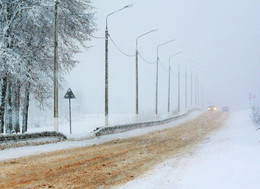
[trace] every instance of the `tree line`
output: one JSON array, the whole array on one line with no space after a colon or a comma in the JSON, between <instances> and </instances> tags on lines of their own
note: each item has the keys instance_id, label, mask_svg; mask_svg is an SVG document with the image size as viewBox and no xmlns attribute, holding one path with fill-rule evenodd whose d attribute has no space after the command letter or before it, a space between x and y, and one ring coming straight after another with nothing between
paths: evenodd
<instances>
[{"instance_id":1,"label":"tree line","mask_svg":"<svg viewBox=\"0 0 260 189\"><path fill-rule=\"evenodd\" d=\"M53 96L54 64L54 8L55 0L0 0L0 133L10 133L27 132L28 118L28 112L30 100L33 99L42 107L47 104L47 100ZM80 46L87 48L86 42L90 40L90 34L95 31L94 15L90 0L58 0L58 51L59 73L59 79L62 79L64 75L71 71L77 63L74 59L74 55L80 52Z\"/></svg>"}]
</instances>

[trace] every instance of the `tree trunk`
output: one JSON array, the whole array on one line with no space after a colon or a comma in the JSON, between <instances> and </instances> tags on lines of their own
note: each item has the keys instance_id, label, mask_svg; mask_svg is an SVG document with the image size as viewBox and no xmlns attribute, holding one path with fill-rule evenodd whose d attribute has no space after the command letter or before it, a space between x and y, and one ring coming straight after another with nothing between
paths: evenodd
<instances>
[{"instance_id":1,"label":"tree trunk","mask_svg":"<svg viewBox=\"0 0 260 189\"><path fill-rule=\"evenodd\" d=\"M28 124L28 115L29 105L30 89L30 83L28 83L25 90L25 97L23 107L23 120L22 129L22 133L23 133L27 132Z\"/></svg>"},{"instance_id":2,"label":"tree trunk","mask_svg":"<svg viewBox=\"0 0 260 189\"><path fill-rule=\"evenodd\" d=\"M5 117L6 123L6 132L7 134L11 134L13 129L12 120L12 83L9 78L7 82L7 90L6 103L7 101L6 108L6 115L5 113L6 119Z\"/></svg>"},{"instance_id":3,"label":"tree trunk","mask_svg":"<svg viewBox=\"0 0 260 189\"><path fill-rule=\"evenodd\" d=\"M13 121L13 130L17 133L21 132L20 131L19 117L20 109L20 83L21 82L17 81L13 88L13 103L14 101L13 105L12 110L13 115L12 113L13 119L12 119Z\"/></svg>"},{"instance_id":4,"label":"tree trunk","mask_svg":"<svg viewBox=\"0 0 260 189\"><path fill-rule=\"evenodd\" d=\"M5 109L6 99L5 101L6 96L7 84L7 79L5 76L2 80L1 91L1 97L0 112L0 133L4 133L4 121Z\"/></svg>"}]
</instances>

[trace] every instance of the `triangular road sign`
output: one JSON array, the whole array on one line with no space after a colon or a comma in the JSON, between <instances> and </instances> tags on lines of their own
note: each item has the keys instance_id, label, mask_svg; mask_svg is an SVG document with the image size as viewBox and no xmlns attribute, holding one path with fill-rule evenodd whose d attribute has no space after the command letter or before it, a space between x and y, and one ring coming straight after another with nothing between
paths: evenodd
<instances>
[{"instance_id":1,"label":"triangular road sign","mask_svg":"<svg viewBox=\"0 0 260 189\"><path fill-rule=\"evenodd\" d=\"M64 97L66 99L75 99L76 98L71 89L69 88Z\"/></svg>"}]
</instances>

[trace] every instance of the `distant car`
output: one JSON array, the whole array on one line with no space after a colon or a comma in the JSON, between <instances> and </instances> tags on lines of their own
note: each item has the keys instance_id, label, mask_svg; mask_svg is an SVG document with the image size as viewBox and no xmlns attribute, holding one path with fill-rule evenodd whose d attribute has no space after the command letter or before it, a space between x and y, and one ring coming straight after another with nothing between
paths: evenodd
<instances>
[{"instance_id":1,"label":"distant car","mask_svg":"<svg viewBox=\"0 0 260 189\"><path fill-rule=\"evenodd\" d=\"M222 109L223 112L229 112L229 107L225 106L223 106Z\"/></svg>"},{"instance_id":2,"label":"distant car","mask_svg":"<svg viewBox=\"0 0 260 189\"><path fill-rule=\"evenodd\" d=\"M208 107L208 111L217 111L217 109L215 105L212 105Z\"/></svg>"}]
</instances>

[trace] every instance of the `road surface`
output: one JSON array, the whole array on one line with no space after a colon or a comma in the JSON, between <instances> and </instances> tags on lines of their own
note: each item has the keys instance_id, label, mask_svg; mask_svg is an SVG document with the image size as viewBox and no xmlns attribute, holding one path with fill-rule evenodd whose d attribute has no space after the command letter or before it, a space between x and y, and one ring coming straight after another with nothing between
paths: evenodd
<instances>
[{"instance_id":1,"label":"road surface","mask_svg":"<svg viewBox=\"0 0 260 189\"><path fill-rule=\"evenodd\" d=\"M151 170L147 172L142 176L116 188L118 189L171 189L171 188L176 189L219 189L223 188L228 189L260 189L260 132L254 124L250 116L251 112L250 110L243 110L230 113L230 115L223 128L213 134L208 138L199 144L192 153L188 152L180 157L169 159L157 165Z\"/></svg>"},{"instance_id":2,"label":"road surface","mask_svg":"<svg viewBox=\"0 0 260 189\"><path fill-rule=\"evenodd\" d=\"M176 127L158 131L132 138L115 140L107 143L85 147L69 149L6 161L0 162L0 188L110 188L114 186L120 185L139 177L159 163L171 158L180 157L185 153L193 151L195 146L206 138L214 131L221 128L229 114L218 112L208 112L194 119L180 125Z\"/></svg>"}]
</instances>

